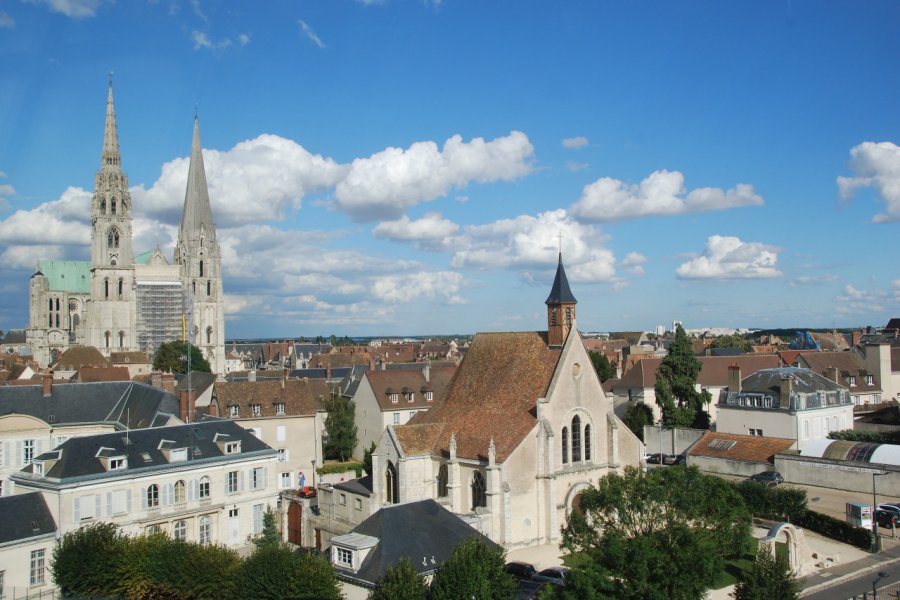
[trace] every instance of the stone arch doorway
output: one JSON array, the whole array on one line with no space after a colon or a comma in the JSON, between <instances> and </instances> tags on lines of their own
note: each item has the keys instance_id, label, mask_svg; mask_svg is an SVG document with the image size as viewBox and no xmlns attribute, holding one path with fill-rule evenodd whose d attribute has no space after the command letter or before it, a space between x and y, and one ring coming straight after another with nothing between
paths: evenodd
<instances>
[{"instance_id":1,"label":"stone arch doorway","mask_svg":"<svg viewBox=\"0 0 900 600\"><path fill-rule=\"evenodd\" d=\"M803 577L813 570L811 551L806 541L803 531L786 522L781 522L776 524L770 529L768 534L760 540L760 547L766 547L774 558L776 549L775 545L782 533L787 546L789 566L797 577Z\"/></svg>"},{"instance_id":2,"label":"stone arch doorway","mask_svg":"<svg viewBox=\"0 0 900 600\"><path fill-rule=\"evenodd\" d=\"M582 494L590 485L586 482L580 482L575 484L570 488L566 498L566 514L567 516L575 512L582 513L582 509L581 504Z\"/></svg>"},{"instance_id":3,"label":"stone arch doorway","mask_svg":"<svg viewBox=\"0 0 900 600\"><path fill-rule=\"evenodd\" d=\"M302 545L302 508L299 503L291 502L288 508L288 542L298 545Z\"/></svg>"}]
</instances>

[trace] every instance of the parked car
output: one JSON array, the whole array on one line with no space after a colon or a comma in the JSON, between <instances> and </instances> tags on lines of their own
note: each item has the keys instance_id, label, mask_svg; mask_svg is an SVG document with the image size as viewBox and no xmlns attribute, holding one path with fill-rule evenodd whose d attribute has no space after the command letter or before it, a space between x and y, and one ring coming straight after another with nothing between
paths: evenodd
<instances>
[{"instance_id":1,"label":"parked car","mask_svg":"<svg viewBox=\"0 0 900 600\"><path fill-rule=\"evenodd\" d=\"M513 561L506 564L505 567L505 571L519 579L531 579L537 572L535 568L532 564L524 562Z\"/></svg>"},{"instance_id":2,"label":"parked car","mask_svg":"<svg viewBox=\"0 0 900 600\"><path fill-rule=\"evenodd\" d=\"M756 473L750 477L750 480L767 485L772 486L785 482L783 477L778 471L766 471L764 472Z\"/></svg>"},{"instance_id":3,"label":"parked car","mask_svg":"<svg viewBox=\"0 0 900 600\"><path fill-rule=\"evenodd\" d=\"M675 461L671 464L676 465L686 465L686 456L684 455L678 455L675 459Z\"/></svg>"},{"instance_id":4,"label":"parked car","mask_svg":"<svg viewBox=\"0 0 900 600\"><path fill-rule=\"evenodd\" d=\"M876 510L882 510L894 513L900 516L900 504L896 503L884 503L876 505Z\"/></svg>"},{"instance_id":5,"label":"parked car","mask_svg":"<svg viewBox=\"0 0 900 600\"><path fill-rule=\"evenodd\" d=\"M900 527L900 514L887 510L879 509L876 510L876 521L879 527L888 528L892 527L895 528Z\"/></svg>"},{"instance_id":6,"label":"parked car","mask_svg":"<svg viewBox=\"0 0 900 600\"><path fill-rule=\"evenodd\" d=\"M684 464L682 455L666 455L663 460L663 464L668 465ZM679 462L680 459L683 462Z\"/></svg>"},{"instance_id":7,"label":"parked car","mask_svg":"<svg viewBox=\"0 0 900 600\"><path fill-rule=\"evenodd\" d=\"M655 453L648 455L646 462L648 464L664 464L664 461L667 455L662 453Z\"/></svg>"},{"instance_id":8,"label":"parked car","mask_svg":"<svg viewBox=\"0 0 900 600\"><path fill-rule=\"evenodd\" d=\"M568 568L562 566L546 568L532 576L532 580L550 583L551 584L560 586L564 586L569 572Z\"/></svg>"}]
</instances>

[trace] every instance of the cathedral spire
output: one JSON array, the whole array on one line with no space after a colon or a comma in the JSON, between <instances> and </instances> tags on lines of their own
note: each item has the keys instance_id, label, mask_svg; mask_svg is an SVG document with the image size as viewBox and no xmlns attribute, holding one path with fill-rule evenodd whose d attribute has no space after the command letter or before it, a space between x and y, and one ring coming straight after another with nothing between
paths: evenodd
<instances>
[{"instance_id":1,"label":"cathedral spire","mask_svg":"<svg viewBox=\"0 0 900 600\"><path fill-rule=\"evenodd\" d=\"M115 109L113 97L112 80L110 76L107 104L103 146L101 158L101 163L104 168L108 166L117 168L121 168L121 160L117 132Z\"/></svg>"},{"instance_id":2,"label":"cathedral spire","mask_svg":"<svg viewBox=\"0 0 900 600\"><path fill-rule=\"evenodd\" d=\"M215 234L203 159L199 130L199 119L195 114L192 146L181 228L181 235L184 242L202 233L209 239L215 239Z\"/></svg>"}]
</instances>

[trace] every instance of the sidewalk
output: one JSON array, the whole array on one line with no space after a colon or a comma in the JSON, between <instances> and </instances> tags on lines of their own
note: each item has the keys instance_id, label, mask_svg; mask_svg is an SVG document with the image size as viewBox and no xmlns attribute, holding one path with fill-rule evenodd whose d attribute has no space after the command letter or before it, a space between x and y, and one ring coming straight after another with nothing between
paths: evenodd
<instances>
[{"instance_id":1,"label":"sidewalk","mask_svg":"<svg viewBox=\"0 0 900 600\"><path fill-rule=\"evenodd\" d=\"M835 565L825 570L814 573L800 580L802 589L801 597L816 593L837 585L866 573L883 570L887 565L900 561L900 545L896 545L875 555L870 554L865 557L849 563Z\"/></svg>"}]
</instances>

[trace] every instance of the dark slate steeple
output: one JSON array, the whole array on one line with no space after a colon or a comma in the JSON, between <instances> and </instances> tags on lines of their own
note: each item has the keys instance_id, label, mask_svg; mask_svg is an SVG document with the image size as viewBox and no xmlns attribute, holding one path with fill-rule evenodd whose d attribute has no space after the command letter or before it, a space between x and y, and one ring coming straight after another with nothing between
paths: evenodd
<instances>
[{"instance_id":1,"label":"dark slate steeple","mask_svg":"<svg viewBox=\"0 0 900 600\"><path fill-rule=\"evenodd\" d=\"M577 301L571 291L565 272L560 251L558 266L555 279L549 295L546 301L548 325L548 345L552 347L563 345L575 323L575 307Z\"/></svg>"},{"instance_id":2,"label":"dark slate steeple","mask_svg":"<svg viewBox=\"0 0 900 600\"><path fill-rule=\"evenodd\" d=\"M549 295L545 303L548 305L555 304L576 304L577 301L571 291L563 265L561 252L560 251L558 266L554 282Z\"/></svg>"}]
</instances>

